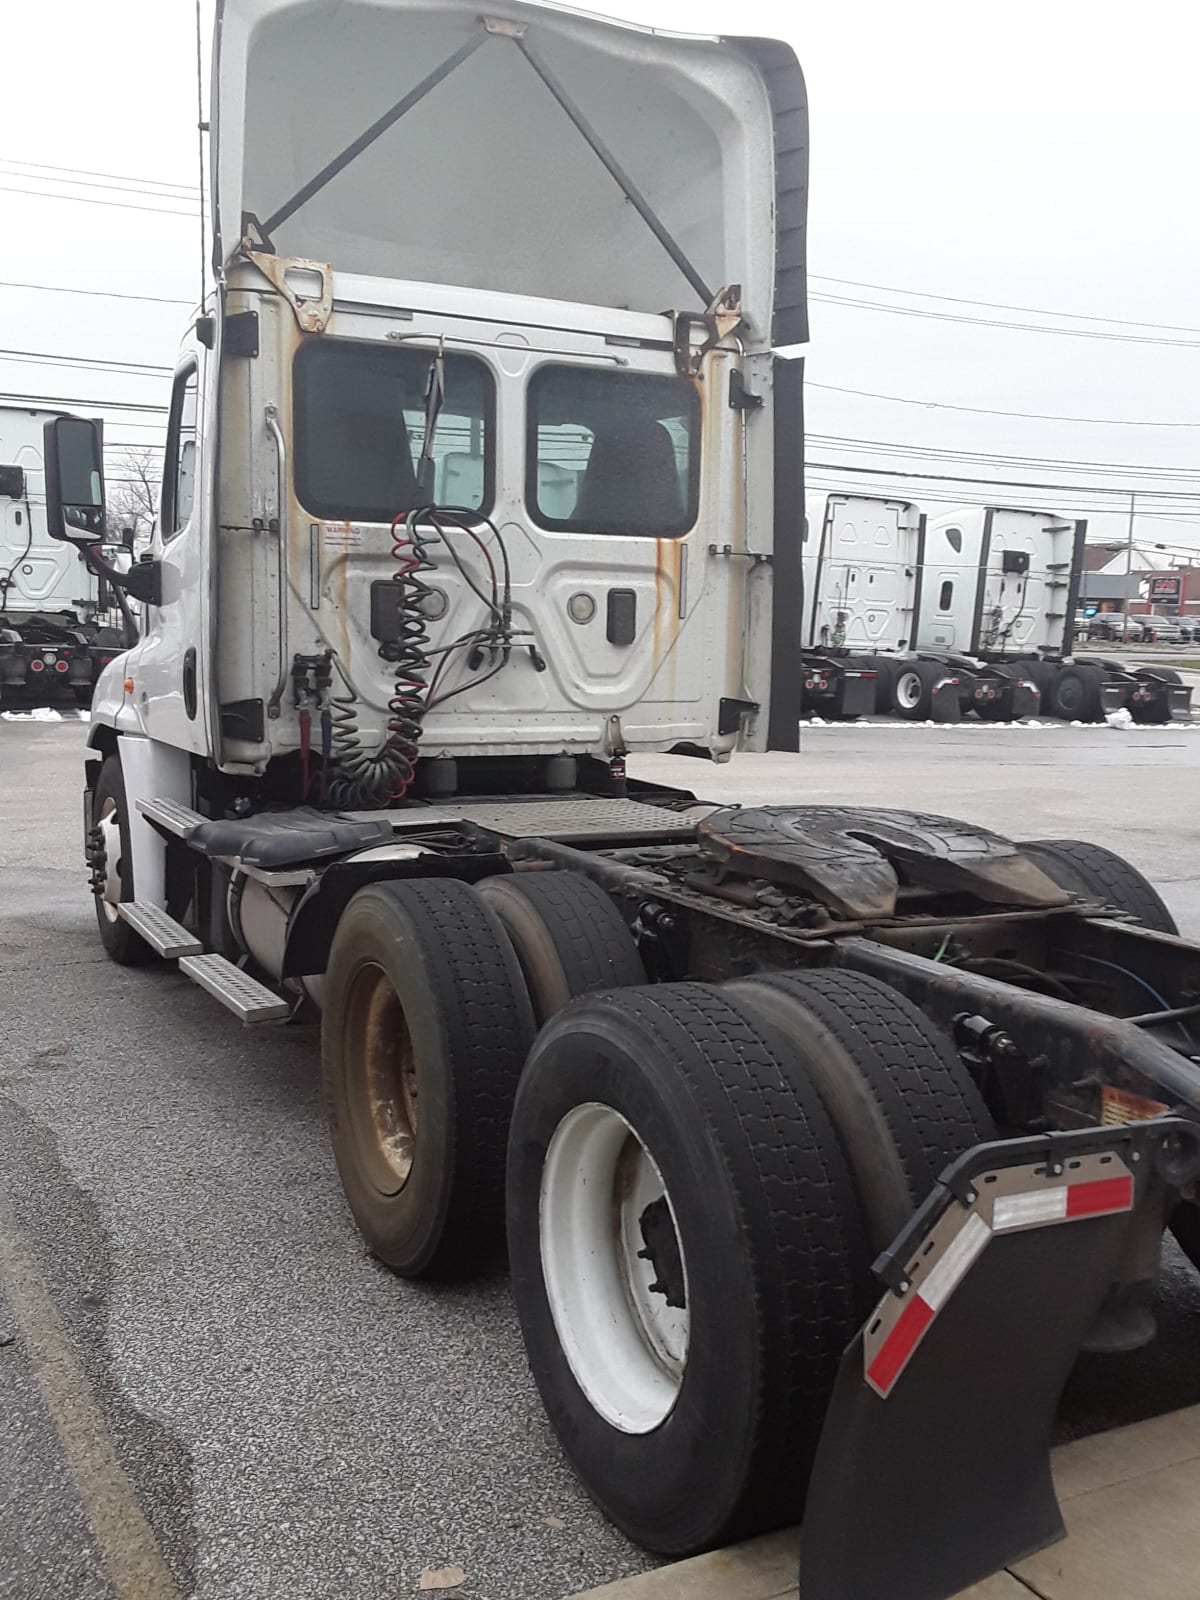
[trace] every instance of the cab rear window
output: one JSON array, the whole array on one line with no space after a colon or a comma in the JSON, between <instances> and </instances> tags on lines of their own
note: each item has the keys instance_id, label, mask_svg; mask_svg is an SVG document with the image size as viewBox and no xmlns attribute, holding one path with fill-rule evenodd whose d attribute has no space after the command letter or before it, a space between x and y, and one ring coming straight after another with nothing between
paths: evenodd
<instances>
[{"instance_id":1,"label":"cab rear window","mask_svg":"<svg viewBox=\"0 0 1200 1600\"><path fill-rule=\"evenodd\" d=\"M296 354L294 373L294 446L297 497L310 513L333 520L387 522L428 498L417 493L417 465L425 433L426 393L433 351L423 348L344 340L313 340ZM471 355L445 353L445 396L434 434L434 497L438 504L484 513L491 505L494 464L493 384L487 367Z\"/></svg>"},{"instance_id":2,"label":"cab rear window","mask_svg":"<svg viewBox=\"0 0 1200 1600\"><path fill-rule=\"evenodd\" d=\"M672 376L555 365L540 368L529 384L525 499L533 521L550 530L621 536L680 537L694 525L698 510L701 409L693 384Z\"/></svg>"}]
</instances>

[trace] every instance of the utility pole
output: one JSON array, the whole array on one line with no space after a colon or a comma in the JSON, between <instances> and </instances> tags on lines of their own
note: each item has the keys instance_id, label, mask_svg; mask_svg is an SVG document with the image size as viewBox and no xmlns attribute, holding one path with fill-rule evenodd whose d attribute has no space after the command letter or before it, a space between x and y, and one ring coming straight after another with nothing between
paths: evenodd
<instances>
[{"instance_id":1,"label":"utility pole","mask_svg":"<svg viewBox=\"0 0 1200 1600\"><path fill-rule=\"evenodd\" d=\"M1127 640L1128 630L1129 605L1132 597L1132 569L1134 546L1135 506L1135 495L1132 491L1129 496L1129 509L1127 529L1126 552L1126 593L1124 610L1126 619L1122 626L1122 638Z\"/></svg>"}]
</instances>

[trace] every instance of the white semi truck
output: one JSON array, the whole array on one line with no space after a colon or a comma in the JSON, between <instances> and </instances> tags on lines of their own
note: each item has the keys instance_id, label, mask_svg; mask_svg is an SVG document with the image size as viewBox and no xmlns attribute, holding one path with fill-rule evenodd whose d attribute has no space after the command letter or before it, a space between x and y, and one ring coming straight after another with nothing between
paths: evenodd
<instances>
[{"instance_id":1,"label":"white semi truck","mask_svg":"<svg viewBox=\"0 0 1200 1600\"><path fill-rule=\"evenodd\" d=\"M119 611L119 598L105 577L92 570L79 552L46 534L42 454L45 423L60 412L0 405L0 704L14 705L65 700L87 705L98 672L130 642ZM123 555L112 549L108 554L118 567L126 565Z\"/></svg>"},{"instance_id":2,"label":"white semi truck","mask_svg":"<svg viewBox=\"0 0 1200 1600\"><path fill-rule=\"evenodd\" d=\"M675 1555L804 1516L803 1600L945 1597L1062 1531L1046 1464L1050 1414L1080 1343L1127 1348L1153 1336L1149 1299L1167 1221L1197 1257L1200 1083L1191 1032L1200 961L1149 884L1117 856L1073 840L1020 845L941 816L821 805L718 807L626 776L628 756L671 749L722 762L737 749L796 748L803 666L793 612L803 548L802 365L775 352L805 342L806 96L793 51L771 40L671 36L514 0L485 15L460 0L225 0L219 11L212 124L216 288L185 329L172 396L159 530L151 557L115 579L148 610L144 637L103 672L93 702L84 791L86 851L101 943L118 964L171 961L249 1026L319 1020L334 1158L367 1246L402 1276L466 1274L506 1242L528 1356L550 1418L587 1489L633 1539ZM57 417L46 426L49 531L94 555L106 518L98 430Z\"/></svg>"},{"instance_id":3,"label":"white semi truck","mask_svg":"<svg viewBox=\"0 0 1200 1600\"><path fill-rule=\"evenodd\" d=\"M1190 691L1168 667L1129 669L1117 661L1075 661L1071 652L1086 522L1054 513L1001 506L958 506L928 514L914 501L848 493L807 495L802 634L805 654L804 699L810 711L836 716L889 712L913 720L957 721L967 711L987 720L1008 721L1044 712L1070 720L1099 721L1108 712L1127 705L1139 721L1161 722L1190 716Z\"/></svg>"}]
</instances>

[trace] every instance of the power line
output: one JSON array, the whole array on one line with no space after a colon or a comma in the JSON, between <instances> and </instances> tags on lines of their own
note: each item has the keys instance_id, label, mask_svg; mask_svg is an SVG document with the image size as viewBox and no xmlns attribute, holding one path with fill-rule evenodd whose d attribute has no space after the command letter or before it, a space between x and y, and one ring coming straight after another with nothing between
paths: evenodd
<instances>
[{"instance_id":1,"label":"power line","mask_svg":"<svg viewBox=\"0 0 1200 1600\"><path fill-rule=\"evenodd\" d=\"M1067 495L1077 495L1082 491L1090 495L1106 494L1119 497L1128 502L1130 490L1114 487L1073 485L984 478L967 475L937 474L901 469L890 469L860 466L846 463L810 461L811 468L838 473L851 473L891 479L904 479L971 484L989 487L1007 487L1050 491ZM1200 503L1200 492L1189 494L1171 491L1147 491L1147 497L1155 499L1177 499Z\"/></svg>"},{"instance_id":2,"label":"power line","mask_svg":"<svg viewBox=\"0 0 1200 1600\"><path fill-rule=\"evenodd\" d=\"M807 439L867 452L884 451L943 459L963 459L990 465L1009 466L1059 467L1079 471L1098 471L1108 473L1151 473L1164 477L1189 479L1200 474L1197 468L1178 468L1169 464L1097 462L1079 458L1049 458L1009 452L986 452L967 448L934 446L809 432Z\"/></svg>"},{"instance_id":3,"label":"power line","mask_svg":"<svg viewBox=\"0 0 1200 1600\"><path fill-rule=\"evenodd\" d=\"M100 400L86 397L36 396L0 393L0 403L13 405L21 409L38 409L70 407L81 407L99 410L124 410L146 413L168 414L168 406L159 404L144 404L127 401Z\"/></svg>"},{"instance_id":4,"label":"power line","mask_svg":"<svg viewBox=\"0 0 1200 1600\"><path fill-rule=\"evenodd\" d=\"M194 196L182 193L172 193L168 191L119 183L110 183L90 178L71 178L9 170L4 167L0 157L0 176L26 182L57 184L115 193L128 193L143 197L190 203ZM83 198L71 193L63 193L53 188L47 194L67 199Z\"/></svg>"},{"instance_id":5,"label":"power line","mask_svg":"<svg viewBox=\"0 0 1200 1600\"><path fill-rule=\"evenodd\" d=\"M995 416L1087 424L1138 427L1200 429L1200 421L1153 421L1071 416L1003 410L897 396L807 380L805 387L929 409Z\"/></svg>"},{"instance_id":6,"label":"power line","mask_svg":"<svg viewBox=\"0 0 1200 1600\"><path fill-rule=\"evenodd\" d=\"M0 288L9 288L32 291L75 295L180 306L191 308L194 304L192 300L74 287L36 284L22 281L0 280Z\"/></svg>"},{"instance_id":7,"label":"power line","mask_svg":"<svg viewBox=\"0 0 1200 1600\"><path fill-rule=\"evenodd\" d=\"M813 292L809 298L820 303L842 307L994 329L1146 345L1185 348L1200 348L1200 340L1184 340L1084 329L1078 329L974 317L910 307L894 306L857 298L836 296Z\"/></svg>"},{"instance_id":8,"label":"power line","mask_svg":"<svg viewBox=\"0 0 1200 1600\"><path fill-rule=\"evenodd\" d=\"M196 221L198 211L182 211L164 207L153 207L141 206L131 202L101 199L89 196L57 194L49 191L13 187L0 184L0 192L39 198L45 198L73 203L83 203L112 208L128 209L160 216L165 215L173 215L190 218Z\"/></svg>"},{"instance_id":9,"label":"power line","mask_svg":"<svg viewBox=\"0 0 1200 1600\"><path fill-rule=\"evenodd\" d=\"M1080 505L1067 487L1065 495L1050 500L1039 491L1034 502L1021 507L1035 512L1086 518L1111 515L1125 517L1128 505ZM851 466L827 469L814 468L826 481L817 481L813 475L806 479L808 488L819 494L865 494L867 486L849 487L842 474L855 471ZM920 505L933 504L952 506L996 504L980 497L977 489L964 488L959 492L940 493L923 487L918 491ZM1200 526L1200 505L1195 510L1163 511L1143 511L1139 505L1136 512L1139 521L1167 522L1177 526ZM912 502L915 494L911 487L894 490L871 485L873 496ZM1030 502L1035 497L1024 493L1020 498Z\"/></svg>"},{"instance_id":10,"label":"power line","mask_svg":"<svg viewBox=\"0 0 1200 1600\"><path fill-rule=\"evenodd\" d=\"M60 181L69 182L77 178L97 179L149 188L181 191L189 197L197 193L196 185L174 183L173 181L139 177L37 162L14 158L0 158L0 164L9 167L31 167L40 172L74 175L65 177Z\"/></svg>"},{"instance_id":11,"label":"power line","mask_svg":"<svg viewBox=\"0 0 1200 1600\"><path fill-rule=\"evenodd\" d=\"M0 360L20 363L57 365L71 368L82 367L88 369L110 370L131 376L146 373L158 375L169 375L173 370L170 366L66 355L46 352L26 351L0 348Z\"/></svg>"},{"instance_id":12,"label":"power line","mask_svg":"<svg viewBox=\"0 0 1200 1600\"><path fill-rule=\"evenodd\" d=\"M1167 331L1200 333L1200 327L1164 324L1098 315L1093 315L978 300L924 291L905 289L824 275L810 273L809 277L817 280L900 295L1023 313L1094 322L1099 321L1124 326L1149 328Z\"/></svg>"}]
</instances>

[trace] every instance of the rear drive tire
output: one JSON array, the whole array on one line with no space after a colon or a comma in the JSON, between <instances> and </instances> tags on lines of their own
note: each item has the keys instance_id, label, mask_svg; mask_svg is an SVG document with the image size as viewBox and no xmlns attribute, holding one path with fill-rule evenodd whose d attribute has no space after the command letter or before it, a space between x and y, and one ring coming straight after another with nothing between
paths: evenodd
<instances>
[{"instance_id":1,"label":"rear drive tire","mask_svg":"<svg viewBox=\"0 0 1200 1600\"><path fill-rule=\"evenodd\" d=\"M513 1095L535 1028L516 954L494 913L471 888L453 879L374 884L355 893L337 925L327 969L322 1027L322 1065L332 1144L343 1188L359 1229L373 1253L404 1276L463 1272L495 1252L502 1239L505 1148Z\"/></svg>"},{"instance_id":2,"label":"rear drive tire","mask_svg":"<svg viewBox=\"0 0 1200 1600\"><path fill-rule=\"evenodd\" d=\"M1063 889L1092 898L1100 898L1112 907L1133 917L1152 930L1177 936L1179 930L1169 909L1148 879L1137 869L1116 853L1088 842L1073 840L1041 840L1020 843L1018 848Z\"/></svg>"},{"instance_id":3,"label":"rear drive tire","mask_svg":"<svg viewBox=\"0 0 1200 1600\"><path fill-rule=\"evenodd\" d=\"M1104 719L1101 692L1102 675L1098 667L1087 665L1068 665L1060 668L1053 682L1049 699L1049 711L1056 717L1069 721L1099 722Z\"/></svg>"},{"instance_id":4,"label":"rear drive tire","mask_svg":"<svg viewBox=\"0 0 1200 1600\"><path fill-rule=\"evenodd\" d=\"M940 722L955 722L961 719L961 702L957 684L952 689L945 687L954 676L942 663L922 660L904 663L896 668L894 683L894 704L897 715L908 720L934 720Z\"/></svg>"},{"instance_id":5,"label":"rear drive tire","mask_svg":"<svg viewBox=\"0 0 1200 1600\"><path fill-rule=\"evenodd\" d=\"M742 1013L780 1032L795 1052L797 1061L821 1096L848 1155L870 1244L875 1252L884 1250L931 1190L943 1169L963 1151L997 1136L995 1126L972 1077L951 1044L910 1001L874 977L856 972L772 972L722 985L722 992Z\"/></svg>"},{"instance_id":6,"label":"rear drive tire","mask_svg":"<svg viewBox=\"0 0 1200 1600\"><path fill-rule=\"evenodd\" d=\"M708 986L680 983L575 1000L543 1030L529 1059L514 1109L509 1155L508 1222L512 1286L531 1368L553 1427L582 1481L610 1518L635 1541L665 1554L684 1555L779 1525L798 1516L841 1351L872 1302L867 1255L845 1157L819 1098L788 1058L787 1047Z\"/></svg>"},{"instance_id":7,"label":"rear drive tire","mask_svg":"<svg viewBox=\"0 0 1200 1600\"><path fill-rule=\"evenodd\" d=\"M895 709L895 677L898 663L893 659L881 656L869 658L875 674L875 715L890 715Z\"/></svg>"},{"instance_id":8,"label":"rear drive tire","mask_svg":"<svg viewBox=\"0 0 1200 1600\"><path fill-rule=\"evenodd\" d=\"M594 882L578 871L520 871L483 880L476 890L499 918L514 947L528 988L536 1022L541 1025L576 996L601 990L646 985L647 975L633 937L611 898Z\"/></svg>"},{"instance_id":9,"label":"rear drive tire","mask_svg":"<svg viewBox=\"0 0 1200 1600\"><path fill-rule=\"evenodd\" d=\"M122 966L146 965L159 959L154 951L117 913L116 904L135 900L127 799L119 755L115 753L104 759L92 797L92 847L96 852L92 873L103 881L92 886L101 941L110 959Z\"/></svg>"}]
</instances>

